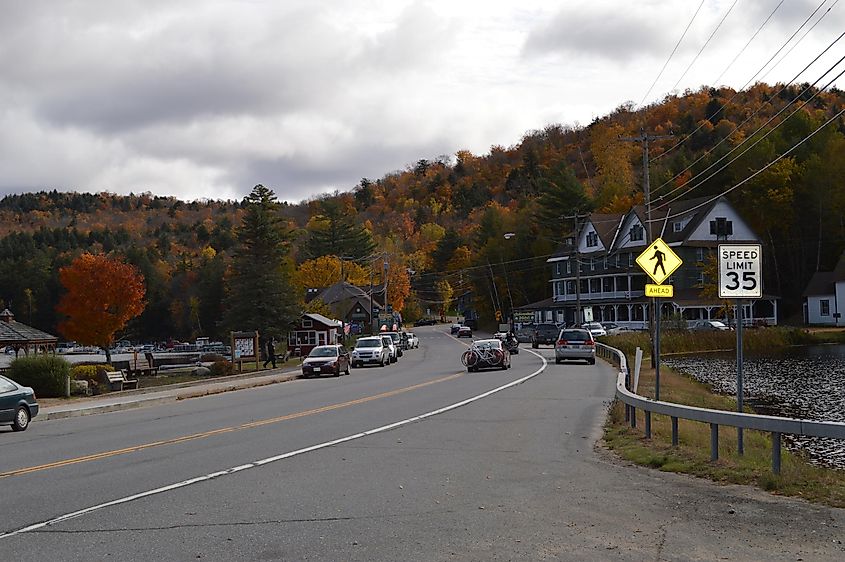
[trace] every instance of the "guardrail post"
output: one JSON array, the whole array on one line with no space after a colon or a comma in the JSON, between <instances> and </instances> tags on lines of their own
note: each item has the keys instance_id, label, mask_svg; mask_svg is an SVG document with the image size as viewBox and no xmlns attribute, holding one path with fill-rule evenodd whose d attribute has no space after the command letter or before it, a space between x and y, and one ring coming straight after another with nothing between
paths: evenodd
<instances>
[{"instance_id":1,"label":"guardrail post","mask_svg":"<svg viewBox=\"0 0 845 562\"><path fill-rule=\"evenodd\" d=\"M780 474L781 470L781 432L772 432L772 469L774 474Z\"/></svg>"},{"instance_id":2,"label":"guardrail post","mask_svg":"<svg viewBox=\"0 0 845 562\"><path fill-rule=\"evenodd\" d=\"M672 415L671 419L672 435L672 446L677 447L679 443L678 428L678 417Z\"/></svg>"},{"instance_id":3,"label":"guardrail post","mask_svg":"<svg viewBox=\"0 0 845 562\"><path fill-rule=\"evenodd\" d=\"M630 421L630 405L626 404L625 405L625 421L628 422Z\"/></svg>"},{"instance_id":4,"label":"guardrail post","mask_svg":"<svg viewBox=\"0 0 845 562\"><path fill-rule=\"evenodd\" d=\"M718 424L712 423L710 424L711 434L711 461L715 461L718 460L719 456L718 448L719 444L719 428Z\"/></svg>"},{"instance_id":5,"label":"guardrail post","mask_svg":"<svg viewBox=\"0 0 845 562\"><path fill-rule=\"evenodd\" d=\"M651 411L645 409L644 413L645 419L645 438L650 439L651 437Z\"/></svg>"},{"instance_id":6,"label":"guardrail post","mask_svg":"<svg viewBox=\"0 0 845 562\"><path fill-rule=\"evenodd\" d=\"M631 428L635 428L637 427L636 408L633 406L631 406L631 418L630 420Z\"/></svg>"}]
</instances>

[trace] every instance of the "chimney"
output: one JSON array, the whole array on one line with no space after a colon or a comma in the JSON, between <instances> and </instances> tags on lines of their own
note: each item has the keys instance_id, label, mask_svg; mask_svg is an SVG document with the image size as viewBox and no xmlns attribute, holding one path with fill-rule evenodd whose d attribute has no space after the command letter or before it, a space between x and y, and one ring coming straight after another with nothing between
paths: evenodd
<instances>
[{"instance_id":1,"label":"chimney","mask_svg":"<svg viewBox=\"0 0 845 562\"><path fill-rule=\"evenodd\" d=\"M14 321L14 315L8 308L0 312L0 322L10 323Z\"/></svg>"}]
</instances>

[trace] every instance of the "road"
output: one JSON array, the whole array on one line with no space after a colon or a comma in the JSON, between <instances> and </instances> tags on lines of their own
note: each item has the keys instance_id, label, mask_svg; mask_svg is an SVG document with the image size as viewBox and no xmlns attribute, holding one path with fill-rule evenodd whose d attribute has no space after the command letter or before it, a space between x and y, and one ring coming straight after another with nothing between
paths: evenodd
<instances>
[{"instance_id":1,"label":"road","mask_svg":"<svg viewBox=\"0 0 845 562\"><path fill-rule=\"evenodd\" d=\"M842 560L845 512L776 497L746 487L726 486L625 465L596 445L616 379L609 365L549 364L523 348L510 371L464 372L458 358L465 345L437 328L418 329L422 344L391 367L355 369L349 377L303 380L124 412L34 423L26 433L0 432L0 491L4 515L0 528L0 551L5 559L86 560ZM461 407L434 412L479 396ZM484 395L523 378L521 383ZM539 353L551 359L550 348Z\"/></svg>"}]
</instances>

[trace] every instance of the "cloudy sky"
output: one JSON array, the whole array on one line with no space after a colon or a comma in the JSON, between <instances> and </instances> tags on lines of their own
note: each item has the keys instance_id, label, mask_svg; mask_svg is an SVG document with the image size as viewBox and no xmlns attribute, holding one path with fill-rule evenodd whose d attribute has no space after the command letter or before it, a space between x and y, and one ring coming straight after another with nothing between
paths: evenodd
<instances>
[{"instance_id":1,"label":"cloudy sky","mask_svg":"<svg viewBox=\"0 0 845 562\"><path fill-rule=\"evenodd\" d=\"M46 189L127 194L147 191L185 199L240 199L258 182L273 188L282 200L297 201L327 191L351 189L363 177L375 179L425 158L433 159L464 148L483 155L493 145L513 146L527 132L550 124L585 125L626 102L647 103L706 84L742 87L756 75L765 82L789 81L845 29L845 1L831 0L706 0L655 86L648 92L700 4L700 0L418 0L0 0L0 195ZM798 79L813 82L845 53L845 39ZM764 65L821 3L822 8L770 64ZM774 9L774 15L748 43Z\"/></svg>"}]
</instances>

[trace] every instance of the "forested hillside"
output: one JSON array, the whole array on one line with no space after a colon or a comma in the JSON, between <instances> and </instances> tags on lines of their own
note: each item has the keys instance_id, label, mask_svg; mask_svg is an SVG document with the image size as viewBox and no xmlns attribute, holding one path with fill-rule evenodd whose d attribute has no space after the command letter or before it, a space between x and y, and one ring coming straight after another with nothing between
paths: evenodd
<instances>
[{"instance_id":1,"label":"forested hillside","mask_svg":"<svg viewBox=\"0 0 845 562\"><path fill-rule=\"evenodd\" d=\"M490 318L494 300L517 306L550 296L544 261L572 226L562 216L578 211L620 212L643 200L641 144L619 140L645 132L673 137L650 144L651 191L654 208L670 207L676 200L725 193L761 236L765 248L767 292L780 295L787 320L800 314L801 293L813 271L832 269L845 246L845 128L842 118L845 97L841 91L820 91L805 85L756 85L745 91L706 88L636 110L626 105L584 127L551 126L529 133L512 147L493 146L485 156L464 151L432 159L422 158L404 170L341 187L335 194L300 203L283 203L278 208L289 228L291 257L298 269L296 293L324 278L327 284L341 276L340 264L326 255L343 256L343 275L357 282L379 281L387 260L391 302L411 319L472 289L477 309ZM130 196L44 191L0 199L0 306L10 306L21 321L55 333L59 321L55 308L61 294L57 270L83 251L118 254L138 267L146 280L146 309L125 334L134 340L220 336L225 276L236 248L236 230L242 219L244 202L208 201L185 202L144 193ZM268 186L281 196L287 186Z\"/></svg>"}]
</instances>

